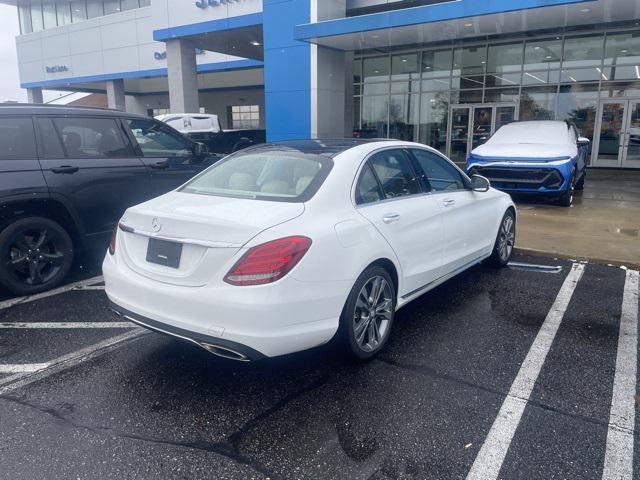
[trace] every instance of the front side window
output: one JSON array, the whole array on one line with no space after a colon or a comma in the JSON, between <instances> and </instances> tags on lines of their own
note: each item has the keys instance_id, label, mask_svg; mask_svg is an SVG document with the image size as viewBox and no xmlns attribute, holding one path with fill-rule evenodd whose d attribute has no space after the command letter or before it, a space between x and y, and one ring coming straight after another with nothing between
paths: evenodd
<instances>
[{"instance_id":1,"label":"front side window","mask_svg":"<svg viewBox=\"0 0 640 480\"><path fill-rule=\"evenodd\" d=\"M328 158L318 155L308 154L295 150L260 148L235 154L216 164L187 183L181 190L188 193L251 199L296 202L306 201L314 195L332 168L333 162Z\"/></svg>"},{"instance_id":2,"label":"front side window","mask_svg":"<svg viewBox=\"0 0 640 480\"><path fill-rule=\"evenodd\" d=\"M417 149L413 149L412 152L425 175L427 181L434 191L443 191L460 190L465 188L465 183L461 174L456 168L447 161L435 153L424 150Z\"/></svg>"},{"instance_id":3,"label":"front side window","mask_svg":"<svg viewBox=\"0 0 640 480\"><path fill-rule=\"evenodd\" d=\"M118 158L134 155L125 141L117 123L114 119L106 118L74 117L76 118L55 118L54 122L64 147L67 157L72 158Z\"/></svg>"},{"instance_id":4,"label":"front side window","mask_svg":"<svg viewBox=\"0 0 640 480\"><path fill-rule=\"evenodd\" d=\"M162 123L156 121L141 119L128 119L127 123L137 142L142 152L144 157L189 157L193 155L192 144L185 138Z\"/></svg>"},{"instance_id":5,"label":"front side window","mask_svg":"<svg viewBox=\"0 0 640 480\"><path fill-rule=\"evenodd\" d=\"M0 160L9 160L36 159L35 142L33 124L31 117L6 117L0 119Z\"/></svg>"},{"instance_id":6,"label":"front side window","mask_svg":"<svg viewBox=\"0 0 640 480\"><path fill-rule=\"evenodd\" d=\"M409 161L401 149L393 149L384 151L374 154L369 160L370 164L379 180L386 198L394 198L416 194L421 192L421 187Z\"/></svg>"}]
</instances>

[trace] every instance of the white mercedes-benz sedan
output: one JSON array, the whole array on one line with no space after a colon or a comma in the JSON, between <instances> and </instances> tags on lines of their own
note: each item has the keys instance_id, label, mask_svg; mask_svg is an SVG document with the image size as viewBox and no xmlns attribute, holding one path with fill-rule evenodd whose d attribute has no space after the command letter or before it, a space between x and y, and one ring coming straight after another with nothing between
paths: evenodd
<instances>
[{"instance_id":1,"label":"white mercedes-benz sedan","mask_svg":"<svg viewBox=\"0 0 640 480\"><path fill-rule=\"evenodd\" d=\"M260 145L230 155L174 191L127 210L113 235L103 266L107 296L115 313L147 328L190 341L219 356L245 361L277 356L321 345L336 337L352 355L361 360L374 356L387 343L397 309L483 259L499 267L508 263L515 241L515 208L509 196L492 188L482 176L467 177L457 166L435 150L420 144L398 141L312 140Z\"/></svg>"}]
</instances>

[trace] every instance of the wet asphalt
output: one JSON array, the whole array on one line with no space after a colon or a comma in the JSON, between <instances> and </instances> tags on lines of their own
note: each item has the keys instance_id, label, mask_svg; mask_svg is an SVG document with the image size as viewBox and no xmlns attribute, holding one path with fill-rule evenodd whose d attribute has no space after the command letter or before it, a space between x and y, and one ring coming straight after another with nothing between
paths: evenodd
<instances>
[{"instance_id":1,"label":"wet asphalt","mask_svg":"<svg viewBox=\"0 0 640 480\"><path fill-rule=\"evenodd\" d=\"M399 310L389 344L379 357L367 363L351 363L332 344L289 356L246 364L219 359L192 345L154 333L145 333L99 356L36 381L0 393L0 479L210 478L458 479L466 476L571 266L571 262L552 258L518 256L515 261L563 267L558 274L510 268L499 270L476 266ZM500 471L500 479L601 479L611 403L625 272L619 268L587 264L539 376ZM114 329L0 329L0 364L44 363L132 330ZM104 291L80 289L0 310L0 322L91 322L122 321L109 314ZM637 432L633 471L640 477L640 458ZM75 278L94 274L89 261ZM0 392L11 375L0 373Z\"/></svg>"}]
</instances>

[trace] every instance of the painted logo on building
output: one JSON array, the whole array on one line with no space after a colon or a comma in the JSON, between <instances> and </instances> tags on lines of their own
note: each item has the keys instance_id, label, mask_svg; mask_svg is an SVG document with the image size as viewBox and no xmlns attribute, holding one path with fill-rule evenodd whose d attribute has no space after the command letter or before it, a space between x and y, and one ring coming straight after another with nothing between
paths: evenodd
<instances>
[{"instance_id":1,"label":"painted logo on building","mask_svg":"<svg viewBox=\"0 0 640 480\"><path fill-rule=\"evenodd\" d=\"M196 7L201 9L205 9L208 7L216 7L229 4L237 3L242 0L197 0L195 3Z\"/></svg>"},{"instance_id":2,"label":"painted logo on building","mask_svg":"<svg viewBox=\"0 0 640 480\"><path fill-rule=\"evenodd\" d=\"M63 65L56 65L54 66L46 66L45 68L47 73L59 73L68 71L69 69L67 66Z\"/></svg>"}]
</instances>

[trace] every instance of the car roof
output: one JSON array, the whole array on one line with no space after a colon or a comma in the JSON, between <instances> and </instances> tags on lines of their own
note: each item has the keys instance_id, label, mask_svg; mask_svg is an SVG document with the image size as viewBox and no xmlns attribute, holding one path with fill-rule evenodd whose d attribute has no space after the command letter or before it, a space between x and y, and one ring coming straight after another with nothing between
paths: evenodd
<instances>
[{"instance_id":1,"label":"car roof","mask_svg":"<svg viewBox=\"0 0 640 480\"><path fill-rule=\"evenodd\" d=\"M143 115L125 112L117 110L94 107L74 106L64 105L31 104L11 103L9 104L0 104L0 115L51 115L53 114L60 115L93 116L97 115L104 116L125 116L129 117L150 118Z\"/></svg>"},{"instance_id":2,"label":"car roof","mask_svg":"<svg viewBox=\"0 0 640 480\"><path fill-rule=\"evenodd\" d=\"M362 145L374 143L384 143L397 142L397 140L389 139L366 139L345 138L341 139L323 139L301 140L292 140L272 142L251 147L242 150L242 152L246 152L250 151L255 152L281 150L295 150L303 153L323 155L332 158L352 148Z\"/></svg>"}]
</instances>

